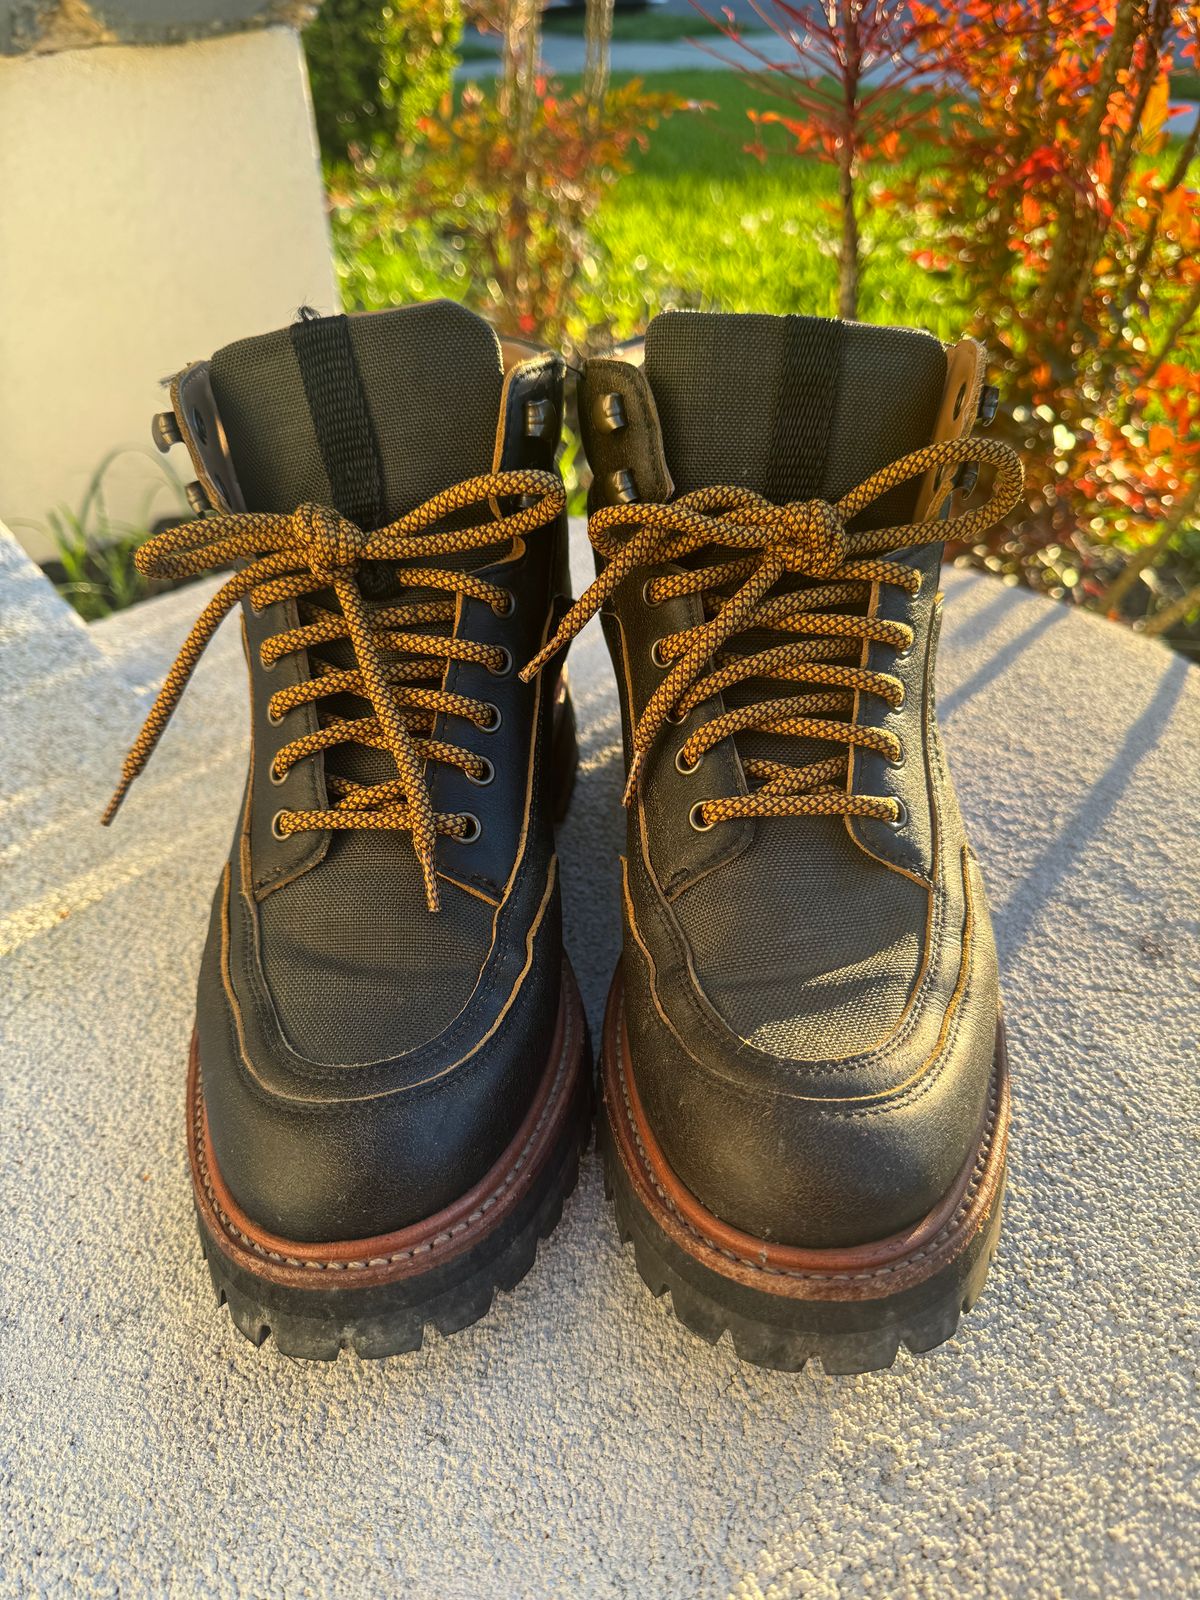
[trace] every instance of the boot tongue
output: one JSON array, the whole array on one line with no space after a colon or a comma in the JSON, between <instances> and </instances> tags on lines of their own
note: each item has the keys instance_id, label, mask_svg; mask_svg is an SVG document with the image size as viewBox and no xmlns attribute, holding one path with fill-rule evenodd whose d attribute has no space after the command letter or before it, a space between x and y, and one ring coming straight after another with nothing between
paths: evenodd
<instances>
[{"instance_id":1,"label":"boot tongue","mask_svg":"<svg viewBox=\"0 0 1200 1600\"><path fill-rule=\"evenodd\" d=\"M752 489L777 504L814 498L835 501L871 473L930 441L947 374L944 347L928 333L793 315L666 312L653 319L646 332L644 369L659 415L667 464L678 494L723 483ZM872 506L856 526L883 526L908 520L919 486L915 482L892 491Z\"/></svg>"},{"instance_id":2,"label":"boot tongue","mask_svg":"<svg viewBox=\"0 0 1200 1600\"><path fill-rule=\"evenodd\" d=\"M306 501L333 507L366 530L384 525L456 482L491 470L503 381L500 345L489 324L455 303L443 301L352 317L310 318L284 329L228 345L213 355L209 373L237 475L248 509L287 512Z\"/></svg>"},{"instance_id":3,"label":"boot tongue","mask_svg":"<svg viewBox=\"0 0 1200 1600\"><path fill-rule=\"evenodd\" d=\"M443 301L352 317L315 318L225 347L211 358L210 379L247 509L289 513L305 501L332 507L367 531L383 526L452 485L491 470L503 384L502 360L497 336L485 321L454 303ZM328 772L357 783L377 783L395 775L393 759L383 751L356 743L336 746L325 758ZM386 603L403 597L434 598L429 592L405 589L402 570L389 562L368 562L359 570L359 586L368 599ZM347 694L321 702L325 711L347 719L365 716L371 707ZM348 638L322 647L320 654L333 668L354 669L355 655ZM370 851L368 834L339 834L336 851L342 857ZM494 561L495 551L482 550L453 559L460 570ZM336 610L332 593L320 592L313 599ZM426 633L448 632L447 623L428 625Z\"/></svg>"}]
</instances>

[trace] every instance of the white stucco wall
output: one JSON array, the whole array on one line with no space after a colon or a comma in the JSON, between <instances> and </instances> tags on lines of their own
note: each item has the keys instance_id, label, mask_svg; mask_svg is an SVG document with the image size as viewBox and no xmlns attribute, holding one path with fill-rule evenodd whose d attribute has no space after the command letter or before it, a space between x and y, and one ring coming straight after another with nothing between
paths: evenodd
<instances>
[{"instance_id":1,"label":"white stucco wall","mask_svg":"<svg viewBox=\"0 0 1200 1600\"><path fill-rule=\"evenodd\" d=\"M158 380L227 341L286 323L303 302L328 312L338 305L302 48L293 29L274 28L180 46L102 48L0 61L0 511L36 559L52 553L51 541L22 525L61 505L76 506L99 462L116 447L133 446L138 454L122 457L106 478L108 510L114 518L136 519L160 476L149 440L150 417L165 403Z\"/></svg>"}]
</instances>

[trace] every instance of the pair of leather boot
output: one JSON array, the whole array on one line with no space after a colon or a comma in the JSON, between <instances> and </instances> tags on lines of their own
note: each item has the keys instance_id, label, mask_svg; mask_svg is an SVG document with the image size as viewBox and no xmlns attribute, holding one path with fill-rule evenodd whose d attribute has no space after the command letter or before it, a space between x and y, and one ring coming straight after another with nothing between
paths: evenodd
<instances>
[{"instance_id":1,"label":"pair of leather boot","mask_svg":"<svg viewBox=\"0 0 1200 1600\"><path fill-rule=\"evenodd\" d=\"M141 570L167 579L233 569L201 615L132 750L110 813L152 749L208 637L240 605L250 687L251 756L244 800L211 912L188 1075L188 1145L201 1238L215 1284L242 1333L298 1356L389 1355L472 1323L528 1270L572 1187L592 1119L592 1068L585 1017L563 942L555 827L570 797L577 750L563 646L599 611L618 679L626 759L627 850L620 863L596 861L597 883L622 894L625 940L603 1031L601 1138L619 1225L645 1279L695 1331L769 1367L864 1371L945 1341L981 1287L1000 1223L1008 1100L994 946L977 863L964 837L933 714L939 564L945 532L972 539L1019 498L1020 467L1007 447L969 436L990 403L977 344L942 345L928 334L794 316L664 313L635 350L587 363L577 383L579 424L593 473L588 522L599 576L571 603L565 494L556 467L566 375L561 357L503 344L476 315L445 301L364 316L317 318L234 344L177 375L155 435L191 452L195 522L158 534L138 553ZM989 497L974 510L950 500L979 463L991 468Z\"/></svg>"}]
</instances>

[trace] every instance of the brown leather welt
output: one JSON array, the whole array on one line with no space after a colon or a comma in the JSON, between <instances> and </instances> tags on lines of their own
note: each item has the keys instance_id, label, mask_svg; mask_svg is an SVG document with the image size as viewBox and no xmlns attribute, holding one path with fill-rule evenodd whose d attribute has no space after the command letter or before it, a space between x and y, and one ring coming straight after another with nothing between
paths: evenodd
<instances>
[{"instance_id":1,"label":"brown leather welt","mask_svg":"<svg viewBox=\"0 0 1200 1600\"><path fill-rule=\"evenodd\" d=\"M367 1239L317 1243L292 1242L260 1227L242 1211L224 1183L212 1153L196 1037L191 1040L188 1083L188 1143L194 1193L206 1232L229 1259L257 1276L288 1287L331 1287L329 1273L345 1274L345 1287L367 1287L416 1275L458 1255L485 1239L521 1200L544 1167L574 1109L583 1084L584 1029L582 1005L573 975L564 963L563 994L546 1070L530 1109L509 1146L483 1179L453 1204L419 1223Z\"/></svg>"},{"instance_id":2,"label":"brown leather welt","mask_svg":"<svg viewBox=\"0 0 1200 1600\"><path fill-rule=\"evenodd\" d=\"M723 1222L706 1209L674 1175L648 1123L629 1066L620 972L613 982L606 1014L602 1058L603 1087L608 1118L620 1159L643 1205L670 1239L704 1265L748 1287L796 1299L857 1300L882 1297L916 1284L940 1271L964 1249L983 1226L1000 1196L1005 1165L1009 1109L1007 1063L1002 1020L998 1023L992 1093L979 1145L946 1195L920 1222L887 1238L859 1246L833 1249L812 1249L764 1242Z\"/></svg>"}]
</instances>

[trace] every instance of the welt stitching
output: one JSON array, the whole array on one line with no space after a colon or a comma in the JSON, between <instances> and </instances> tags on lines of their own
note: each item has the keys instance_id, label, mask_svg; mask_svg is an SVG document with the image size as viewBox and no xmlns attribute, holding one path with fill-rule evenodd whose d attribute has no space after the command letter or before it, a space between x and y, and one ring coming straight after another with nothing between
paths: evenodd
<instances>
[{"instance_id":1,"label":"welt stitching","mask_svg":"<svg viewBox=\"0 0 1200 1600\"><path fill-rule=\"evenodd\" d=\"M571 1057L575 1025L573 1008L568 1007L564 1030L563 1045L550 1094L534 1128L529 1135L514 1164L497 1188L465 1218L426 1243L381 1257L371 1257L341 1262L313 1262L265 1249L236 1226L218 1203L212 1186L203 1131L201 1078L198 1065L192 1111L199 1173L210 1208L229 1235L264 1259L313 1271L365 1270L372 1267L390 1265L444 1248L447 1243L478 1223L508 1191L527 1164L531 1148L558 1107L558 1091Z\"/></svg>"},{"instance_id":2,"label":"welt stitching","mask_svg":"<svg viewBox=\"0 0 1200 1600\"><path fill-rule=\"evenodd\" d=\"M970 1181L958 1208L933 1238L923 1247L900 1261L859 1273L822 1273L800 1269L773 1268L758 1260L731 1251L698 1229L677 1208L658 1181L634 1121L626 1083L624 1067L618 1047L617 1067L627 1127L637 1147L644 1175L666 1207L690 1233L708 1248L728 1259L769 1276L793 1278L797 1280L841 1283L874 1281L907 1269L934 1254L957 1231L971 1208L983 1177L991 1150L999 1101L997 1074L993 1071L984 1131ZM622 996L619 1018L623 1020L624 1001Z\"/></svg>"}]
</instances>

